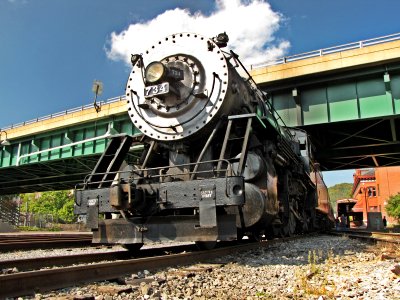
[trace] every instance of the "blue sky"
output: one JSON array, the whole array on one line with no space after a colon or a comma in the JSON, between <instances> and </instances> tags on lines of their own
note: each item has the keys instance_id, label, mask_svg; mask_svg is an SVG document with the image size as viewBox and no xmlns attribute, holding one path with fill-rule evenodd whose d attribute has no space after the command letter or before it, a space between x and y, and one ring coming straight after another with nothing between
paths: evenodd
<instances>
[{"instance_id":1,"label":"blue sky","mask_svg":"<svg viewBox=\"0 0 400 300\"><path fill-rule=\"evenodd\" d=\"M265 55L289 55L399 32L398 17L400 1L392 0L337 0L333 1L315 0L269 0L270 7L253 11L244 7L255 1L223 0L219 2L211 0L111 0L0 0L0 128L92 102L93 96L91 89L94 79L101 80L105 85L100 99L123 95L129 68L123 58L125 47L132 45L132 49L141 49L143 36L151 38L160 32L152 28L161 28L173 34L179 27L192 29L191 23L206 27L211 24L215 35L222 31L227 31L239 55L248 59L265 50ZM352 171L324 175L328 186L338 182L352 182ZM120 44L112 42L112 33L121 40L130 27L134 35L133 40L123 40ZM181 19L172 16L186 8L186 25L178 24ZM241 7L243 15L225 14L233 11L233 6ZM150 27L153 20L160 20L164 16L162 27ZM253 28L247 40L240 40L240 35L248 34L249 28ZM250 48L253 40L261 42L258 48ZM169 20L164 11L172 11ZM265 12L266 16L256 16L258 12Z\"/></svg>"}]
</instances>

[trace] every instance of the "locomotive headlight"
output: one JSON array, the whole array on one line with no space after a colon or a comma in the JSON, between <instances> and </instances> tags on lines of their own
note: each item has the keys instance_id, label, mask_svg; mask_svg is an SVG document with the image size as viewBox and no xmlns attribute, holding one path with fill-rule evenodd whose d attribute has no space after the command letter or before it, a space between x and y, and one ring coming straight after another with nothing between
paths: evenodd
<instances>
[{"instance_id":1,"label":"locomotive headlight","mask_svg":"<svg viewBox=\"0 0 400 300\"><path fill-rule=\"evenodd\" d=\"M151 63L146 67L145 72L145 78L148 83L154 83L158 81L164 77L166 73L166 67L160 62L156 61Z\"/></svg>"}]
</instances>

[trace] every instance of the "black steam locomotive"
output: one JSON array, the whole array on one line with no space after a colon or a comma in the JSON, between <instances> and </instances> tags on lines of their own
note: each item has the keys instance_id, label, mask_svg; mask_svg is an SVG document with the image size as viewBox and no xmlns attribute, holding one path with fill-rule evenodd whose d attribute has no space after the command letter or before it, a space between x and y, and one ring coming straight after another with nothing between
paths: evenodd
<instances>
[{"instance_id":1,"label":"black steam locomotive","mask_svg":"<svg viewBox=\"0 0 400 300\"><path fill-rule=\"evenodd\" d=\"M75 213L86 215L87 226L93 230L93 243L119 243L133 249L140 248L145 242L164 241L194 241L204 247L211 247L216 241L236 240L245 235L255 239L291 235L297 232L306 232L327 224L329 209L326 188L313 162L311 147L306 133L302 130L285 127L277 114L270 105L264 93L258 89L234 52L226 52L221 49L227 45L228 37L225 33L210 39L191 33L182 33L169 36L159 41L143 54L131 56L133 68L127 83L126 94L129 117L142 134L137 136L123 135L113 136L93 171L76 191ZM127 155L142 145L141 158L129 165L126 161ZM318 194L324 196L318 200Z\"/></svg>"}]
</instances>

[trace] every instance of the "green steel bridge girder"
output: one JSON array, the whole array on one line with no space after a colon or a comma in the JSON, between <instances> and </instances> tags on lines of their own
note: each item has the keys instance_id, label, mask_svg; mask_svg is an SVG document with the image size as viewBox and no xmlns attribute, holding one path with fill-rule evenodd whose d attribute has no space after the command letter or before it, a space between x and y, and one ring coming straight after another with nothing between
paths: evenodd
<instances>
[{"instance_id":1,"label":"green steel bridge girder","mask_svg":"<svg viewBox=\"0 0 400 300\"><path fill-rule=\"evenodd\" d=\"M305 126L310 125L344 121L350 121L388 116L400 115L400 65L390 66L369 69L363 72L359 71L340 75L330 76L323 78L304 80L300 82L294 81L281 87L265 87L264 90L268 92L270 101L277 112L283 120L286 126Z\"/></svg>"},{"instance_id":2,"label":"green steel bridge girder","mask_svg":"<svg viewBox=\"0 0 400 300\"><path fill-rule=\"evenodd\" d=\"M381 65L365 66L361 69L356 69L291 78L277 82L267 82L259 86L267 92L270 102L281 118L284 125L303 128L308 132L315 149L315 158L320 164L322 170L333 170L396 165L400 165L400 62ZM107 145L107 134L125 133L134 135L139 132L133 125L127 114L123 114L46 132L11 140L12 145L0 147L0 194L7 194L72 188L89 174ZM131 152L128 162L137 158Z\"/></svg>"},{"instance_id":3,"label":"green steel bridge girder","mask_svg":"<svg viewBox=\"0 0 400 300\"><path fill-rule=\"evenodd\" d=\"M263 89L268 93L270 102L281 118L284 125L291 127L300 127L308 132L316 150L316 158L321 164L322 170L334 170L386 166L400 165L400 63L392 63L383 65L365 67L361 69L338 72L331 74L320 74L316 77L305 77L300 80L292 79L286 81L268 85L264 85Z\"/></svg>"},{"instance_id":4,"label":"green steel bridge girder","mask_svg":"<svg viewBox=\"0 0 400 300\"><path fill-rule=\"evenodd\" d=\"M108 118L59 129L17 139L11 141L11 145L0 148L0 194L10 194L49 190L70 189L84 180L85 176L91 172L107 145L109 136L121 133L133 135L140 133L133 125L127 114L117 116L112 116ZM131 161L137 158L137 153L131 153L127 159Z\"/></svg>"},{"instance_id":5,"label":"green steel bridge girder","mask_svg":"<svg viewBox=\"0 0 400 300\"><path fill-rule=\"evenodd\" d=\"M100 154L104 151L107 144L107 136L120 133L124 133L132 135L140 133L134 126L127 115L121 115L117 117L113 116L108 119L104 119L52 131L46 132L32 136L22 138L19 140L13 140L11 145L3 147L0 152L0 168L23 165L61 159L65 159L90 155Z\"/></svg>"}]
</instances>

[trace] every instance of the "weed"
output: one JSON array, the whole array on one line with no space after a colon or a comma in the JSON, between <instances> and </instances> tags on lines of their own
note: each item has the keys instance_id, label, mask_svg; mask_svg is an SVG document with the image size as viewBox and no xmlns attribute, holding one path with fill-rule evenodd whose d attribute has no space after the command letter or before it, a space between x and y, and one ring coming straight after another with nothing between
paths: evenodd
<instances>
[{"instance_id":1,"label":"weed","mask_svg":"<svg viewBox=\"0 0 400 300\"><path fill-rule=\"evenodd\" d=\"M268 293L262 291L258 291L257 293L256 291L256 297L262 299L273 299L274 297L274 296Z\"/></svg>"},{"instance_id":2,"label":"weed","mask_svg":"<svg viewBox=\"0 0 400 300\"><path fill-rule=\"evenodd\" d=\"M308 256L308 264L306 267L306 272L302 271L298 271L295 275L298 280L298 291L300 291L306 295L324 295L328 297L333 297L334 293L335 287L333 282L329 281L327 276L330 268L330 264L334 263L333 251L327 252L327 259L324 264L320 264L321 259L323 256L323 251L309 251Z\"/></svg>"},{"instance_id":3,"label":"weed","mask_svg":"<svg viewBox=\"0 0 400 300\"><path fill-rule=\"evenodd\" d=\"M18 226L17 228L21 231L39 231L42 229L37 227L23 226Z\"/></svg>"},{"instance_id":4,"label":"weed","mask_svg":"<svg viewBox=\"0 0 400 300\"><path fill-rule=\"evenodd\" d=\"M313 251L309 251L308 256L308 261L310 268L309 273L314 274L318 273L319 271L319 269L317 265L320 258L320 256L316 254L316 252L314 249Z\"/></svg>"}]
</instances>

